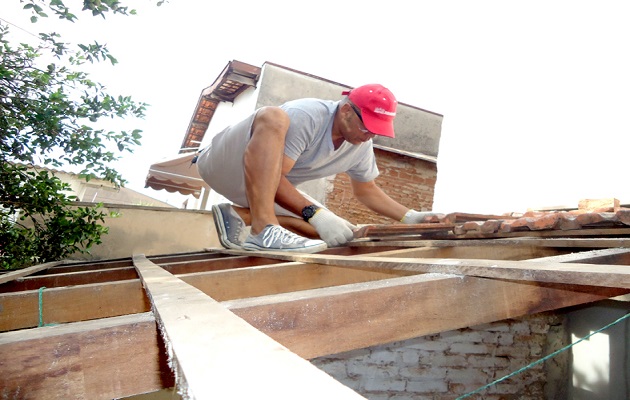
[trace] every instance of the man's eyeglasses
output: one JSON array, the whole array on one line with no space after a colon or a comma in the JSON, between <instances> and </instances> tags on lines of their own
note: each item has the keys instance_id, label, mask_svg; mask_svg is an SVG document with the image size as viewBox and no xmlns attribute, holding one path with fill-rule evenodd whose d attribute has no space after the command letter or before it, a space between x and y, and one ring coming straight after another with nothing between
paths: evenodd
<instances>
[{"instance_id":1,"label":"man's eyeglasses","mask_svg":"<svg viewBox=\"0 0 630 400\"><path fill-rule=\"evenodd\" d=\"M349 103L361 122L363 126L364 127L365 127L360 110L352 103L350 101ZM359 130L364 133L371 133L368 129L359 127Z\"/></svg>"},{"instance_id":2,"label":"man's eyeglasses","mask_svg":"<svg viewBox=\"0 0 630 400\"><path fill-rule=\"evenodd\" d=\"M363 121L362 116L360 111L354 104L349 102L349 103L356 114L362 123L363 123Z\"/></svg>"}]
</instances>

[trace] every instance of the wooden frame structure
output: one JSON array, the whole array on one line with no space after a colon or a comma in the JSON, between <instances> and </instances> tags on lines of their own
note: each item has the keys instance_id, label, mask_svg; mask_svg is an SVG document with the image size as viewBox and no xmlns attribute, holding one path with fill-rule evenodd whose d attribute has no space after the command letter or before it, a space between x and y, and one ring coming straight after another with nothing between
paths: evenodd
<instances>
[{"instance_id":1,"label":"wooden frame structure","mask_svg":"<svg viewBox=\"0 0 630 400\"><path fill-rule=\"evenodd\" d=\"M578 237L553 237L532 233L527 237L472 239L427 239L421 236L357 241L349 247L328 250L321 254L251 253L213 249L194 253L146 257L140 254L125 259L74 263L50 263L17 273L0 275L0 389L6 398L70 398L113 399L175 387L184 399L272 397L276 399L362 398L306 361L312 358L601 300L630 293L630 241L624 231L612 229Z\"/></svg>"}]
</instances>

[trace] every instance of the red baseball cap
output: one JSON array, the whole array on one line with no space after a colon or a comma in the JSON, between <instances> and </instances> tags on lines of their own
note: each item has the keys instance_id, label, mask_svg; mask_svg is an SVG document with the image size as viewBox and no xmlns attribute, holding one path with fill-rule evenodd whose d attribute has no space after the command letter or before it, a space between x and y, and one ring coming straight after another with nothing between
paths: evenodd
<instances>
[{"instance_id":1,"label":"red baseball cap","mask_svg":"<svg viewBox=\"0 0 630 400\"><path fill-rule=\"evenodd\" d=\"M393 123L396 113L397 101L391 91L379 84L367 84L342 93L342 95L347 95L353 104L360 109L363 122L366 128L372 133L393 138L395 137Z\"/></svg>"}]
</instances>

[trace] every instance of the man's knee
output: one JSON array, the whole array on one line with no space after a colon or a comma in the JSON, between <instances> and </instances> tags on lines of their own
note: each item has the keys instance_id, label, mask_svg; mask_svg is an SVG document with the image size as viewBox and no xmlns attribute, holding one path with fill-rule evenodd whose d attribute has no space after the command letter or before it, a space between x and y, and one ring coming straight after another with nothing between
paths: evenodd
<instances>
[{"instance_id":1,"label":"man's knee","mask_svg":"<svg viewBox=\"0 0 630 400\"><path fill-rule=\"evenodd\" d=\"M278 107L270 106L261 108L257 113L252 126L252 136L260 133L265 134L271 134L285 136L288 130L290 122L289 118L286 112Z\"/></svg>"}]
</instances>

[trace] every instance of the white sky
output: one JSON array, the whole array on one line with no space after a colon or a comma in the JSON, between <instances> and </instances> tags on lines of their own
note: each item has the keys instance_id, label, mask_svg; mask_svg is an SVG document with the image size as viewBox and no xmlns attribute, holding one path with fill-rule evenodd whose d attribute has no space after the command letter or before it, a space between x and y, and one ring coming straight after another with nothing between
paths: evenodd
<instances>
[{"instance_id":1,"label":"white sky","mask_svg":"<svg viewBox=\"0 0 630 400\"><path fill-rule=\"evenodd\" d=\"M575 207L580 199L614 197L630 203L630 187L626 178L630 108L630 5L625 1L395 1L385 2L345 0L309 2L291 1L174 1L157 8L154 2L129 2L138 5L139 16L109 18L104 22L77 11L80 21L74 25L51 18L45 22L74 42L94 39L107 45L121 64L95 68L92 76L114 94L128 95L151 104L146 119L130 125L143 129L143 145L130 157L125 157L119 167L131 188L163 200L167 192L142 189L149 164L177 153L202 88L209 86L228 62L234 59L259 66L268 61L352 86L378 81L392 90L400 101L444 115L440 148L434 210L444 212L488 212L524 211L531 207L567 205ZM41 24L31 25L27 13L19 12L19 0L3 0L0 17L33 32L46 31Z\"/></svg>"}]
</instances>

